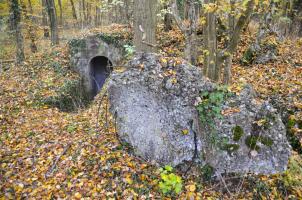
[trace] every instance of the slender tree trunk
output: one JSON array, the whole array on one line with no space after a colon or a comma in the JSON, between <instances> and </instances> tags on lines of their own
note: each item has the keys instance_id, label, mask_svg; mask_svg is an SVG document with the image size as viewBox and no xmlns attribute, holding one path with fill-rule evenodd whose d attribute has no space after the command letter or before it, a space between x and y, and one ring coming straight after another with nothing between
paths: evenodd
<instances>
[{"instance_id":1,"label":"slender tree trunk","mask_svg":"<svg viewBox=\"0 0 302 200\"><path fill-rule=\"evenodd\" d=\"M77 16L74 2L73 0L70 0L71 5L72 9L72 14L74 19L77 20Z\"/></svg>"},{"instance_id":2,"label":"slender tree trunk","mask_svg":"<svg viewBox=\"0 0 302 200\"><path fill-rule=\"evenodd\" d=\"M85 0L82 0L82 20L83 18L82 23L82 27L86 26L87 20L86 11L86 7Z\"/></svg>"},{"instance_id":3,"label":"slender tree trunk","mask_svg":"<svg viewBox=\"0 0 302 200\"><path fill-rule=\"evenodd\" d=\"M24 52L23 38L21 30L21 23L20 25L21 19L21 13L19 4L18 0L11 0L11 5L10 3L12 14L12 20L13 26L15 29L14 33L16 42L16 60L17 64L21 64L24 60L25 59Z\"/></svg>"},{"instance_id":4,"label":"slender tree trunk","mask_svg":"<svg viewBox=\"0 0 302 200\"><path fill-rule=\"evenodd\" d=\"M58 0L59 10L60 10L59 21L59 25L62 26L63 24L63 16L62 1L60 0Z\"/></svg>"},{"instance_id":5,"label":"slender tree trunk","mask_svg":"<svg viewBox=\"0 0 302 200\"><path fill-rule=\"evenodd\" d=\"M134 42L135 48L137 52L155 52L156 50L156 18L157 0L134 0Z\"/></svg>"},{"instance_id":6,"label":"slender tree trunk","mask_svg":"<svg viewBox=\"0 0 302 200\"><path fill-rule=\"evenodd\" d=\"M59 43L59 38L58 27L56 13L55 7L54 0L46 0L48 11L50 25L51 35L51 41L52 45L58 45Z\"/></svg>"},{"instance_id":7,"label":"slender tree trunk","mask_svg":"<svg viewBox=\"0 0 302 200\"><path fill-rule=\"evenodd\" d=\"M77 17L74 1L72 0L70 0L70 2L72 10L72 14L74 21L73 25L74 23L74 26L76 26L78 22L77 21Z\"/></svg>"},{"instance_id":8,"label":"slender tree trunk","mask_svg":"<svg viewBox=\"0 0 302 200\"><path fill-rule=\"evenodd\" d=\"M232 61L233 55L229 55L226 59L225 63L224 72L224 78L223 80L224 84L229 84L231 83L231 79L232 75L231 73ZM228 17L229 31L228 29L229 34L229 38L231 38L234 31L235 25L235 0L230 0L231 10L231 12Z\"/></svg>"},{"instance_id":9,"label":"slender tree trunk","mask_svg":"<svg viewBox=\"0 0 302 200\"><path fill-rule=\"evenodd\" d=\"M34 19L33 14L33 9L32 5L31 0L28 0L29 9L30 15L31 13L31 18Z\"/></svg>"},{"instance_id":10,"label":"slender tree trunk","mask_svg":"<svg viewBox=\"0 0 302 200\"><path fill-rule=\"evenodd\" d=\"M204 70L206 77L207 75L210 79L215 80L217 79L216 75L220 72L215 70L217 70L216 62L217 48L217 43L216 22L216 16L214 12L207 12L209 13L205 13L206 21L204 38L205 48L205 52L204 50L205 56L205 63L204 67L207 68ZM215 3L215 0L205 0L205 4L211 3Z\"/></svg>"},{"instance_id":11,"label":"slender tree trunk","mask_svg":"<svg viewBox=\"0 0 302 200\"><path fill-rule=\"evenodd\" d=\"M86 18L87 24L90 28L91 22L90 7L90 6L89 2L87 2L86 5Z\"/></svg>"},{"instance_id":12,"label":"slender tree trunk","mask_svg":"<svg viewBox=\"0 0 302 200\"><path fill-rule=\"evenodd\" d=\"M187 5L186 3L187 9L187 16L186 20L190 23L183 23L183 21L181 18L180 13L179 15L178 1L174 0L172 4L172 14L177 25L184 35L185 39L185 57L189 62L193 64L197 64L198 51L197 50L197 22L199 18L199 5L197 2L193 1L187 1Z\"/></svg>"},{"instance_id":13,"label":"slender tree trunk","mask_svg":"<svg viewBox=\"0 0 302 200\"><path fill-rule=\"evenodd\" d=\"M24 14L25 20L27 27L27 31L31 42L30 45L31 51L32 53L36 53L37 51L36 40L36 36L33 25L32 25L33 23L32 19L28 14L28 12L25 4L23 0L19 1L21 2L22 9Z\"/></svg>"},{"instance_id":14,"label":"slender tree trunk","mask_svg":"<svg viewBox=\"0 0 302 200\"><path fill-rule=\"evenodd\" d=\"M172 28L173 17L170 13L166 13L164 17L164 31L167 32L173 29ZM165 4L164 9L168 9L168 5L166 5Z\"/></svg>"},{"instance_id":15,"label":"slender tree trunk","mask_svg":"<svg viewBox=\"0 0 302 200\"><path fill-rule=\"evenodd\" d=\"M125 7L126 21L128 24L129 22L129 27L131 26L131 22L132 20L131 19L132 13L130 8L133 7L129 4L131 4L131 0L124 0Z\"/></svg>"},{"instance_id":16,"label":"slender tree trunk","mask_svg":"<svg viewBox=\"0 0 302 200\"><path fill-rule=\"evenodd\" d=\"M79 18L80 22L78 23L80 23L80 27L83 28L83 13L81 9L82 7L81 1L78 2L79 14Z\"/></svg>"},{"instance_id":17,"label":"slender tree trunk","mask_svg":"<svg viewBox=\"0 0 302 200\"><path fill-rule=\"evenodd\" d=\"M49 36L49 30L47 26L48 26L47 11L47 7L46 0L42 0L42 23L44 34L44 38L48 38Z\"/></svg>"},{"instance_id":18,"label":"slender tree trunk","mask_svg":"<svg viewBox=\"0 0 302 200\"><path fill-rule=\"evenodd\" d=\"M94 24L96 28L98 26L98 22L99 14L98 16L99 10L98 12L98 8L96 5L95 10L95 17Z\"/></svg>"}]
</instances>

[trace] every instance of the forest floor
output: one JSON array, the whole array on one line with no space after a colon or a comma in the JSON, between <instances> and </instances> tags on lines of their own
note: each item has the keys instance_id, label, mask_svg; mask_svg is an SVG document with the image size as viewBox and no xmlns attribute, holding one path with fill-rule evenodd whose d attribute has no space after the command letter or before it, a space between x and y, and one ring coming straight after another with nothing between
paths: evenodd
<instances>
[{"instance_id":1,"label":"forest floor","mask_svg":"<svg viewBox=\"0 0 302 200\"><path fill-rule=\"evenodd\" d=\"M176 174L182 177L183 183L182 191L179 195L173 194L164 196L159 189L160 175L159 167L141 160L132 155L131 148L121 144L117 137L112 118L108 113L108 103L105 98L102 102L99 114L100 95L96 97L94 101L86 108L80 109L75 112L62 112L57 108L47 105L44 100L55 95L67 80L75 80L79 77L70 70L67 46L63 45L28 57L23 66L6 65L0 76L0 199L56 199L60 198L73 199L171 199L215 199L219 198L230 199L302 199L302 156L293 151L288 170L283 174L267 176L246 175L242 176L236 175L225 177L224 183L215 180L207 181L203 180L203 176L196 176L198 170L192 169L187 175L178 169L174 169ZM265 99L277 95L281 96L288 108L294 111L291 118L302 119L302 102L301 98L302 76L302 42L286 40L278 44L279 53L277 61L263 65L241 66L239 60L251 37L246 33L235 58L233 84L230 89L238 93L246 83L252 84L257 92L260 98ZM170 31L159 38L161 46L161 53L166 56L180 56L183 44L183 39L179 31ZM300 127L293 127L297 138L301 138L302 133ZM117 32L126 33L121 28L116 28Z\"/></svg>"}]
</instances>

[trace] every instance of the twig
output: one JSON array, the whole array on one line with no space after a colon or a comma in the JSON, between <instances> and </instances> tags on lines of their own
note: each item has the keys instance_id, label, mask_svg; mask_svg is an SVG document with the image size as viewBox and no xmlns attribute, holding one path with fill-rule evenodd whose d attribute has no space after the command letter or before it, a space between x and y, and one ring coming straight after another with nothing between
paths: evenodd
<instances>
[{"instance_id":1,"label":"twig","mask_svg":"<svg viewBox=\"0 0 302 200\"><path fill-rule=\"evenodd\" d=\"M221 181L226 189L230 196L233 197L233 195L232 194L228 188L228 186L227 186L225 181L221 174L222 173L218 173L218 175L221 180Z\"/></svg>"},{"instance_id":2,"label":"twig","mask_svg":"<svg viewBox=\"0 0 302 200\"><path fill-rule=\"evenodd\" d=\"M97 116L96 121L96 128L98 128L99 114L101 109L101 105L105 95L104 94L101 98L101 99L98 104L98 107L96 115Z\"/></svg>"},{"instance_id":3,"label":"twig","mask_svg":"<svg viewBox=\"0 0 302 200\"><path fill-rule=\"evenodd\" d=\"M105 103L105 114L106 128L108 129L109 124L108 121L108 99ZM107 92L107 97L108 95L108 90Z\"/></svg>"},{"instance_id":4,"label":"twig","mask_svg":"<svg viewBox=\"0 0 302 200\"><path fill-rule=\"evenodd\" d=\"M145 41L146 39L146 34L142 26L143 25L139 25L139 29L142 33L142 42L141 40L142 43L152 47L157 47L158 45L150 43Z\"/></svg>"},{"instance_id":5,"label":"twig","mask_svg":"<svg viewBox=\"0 0 302 200\"><path fill-rule=\"evenodd\" d=\"M152 44L145 41L142 41L142 43L152 47L157 47L159 45Z\"/></svg>"},{"instance_id":6,"label":"twig","mask_svg":"<svg viewBox=\"0 0 302 200\"><path fill-rule=\"evenodd\" d=\"M101 98L99 102L97 111L96 116L97 114L96 123L96 128L98 128L99 114L101 106L101 104L104 98L108 92L107 93L109 83L110 77L108 77L103 86L100 92L100 98Z\"/></svg>"},{"instance_id":7,"label":"twig","mask_svg":"<svg viewBox=\"0 0 302 200\"><path fill-rule=\"evenodd\" d=\"M47 171L45 175L45 179L49 177L53 172L57 165L57 164L62 156L65 154L70 147L71 145L71 143L67 144L66 146L60 155L59 154L53 163L52 167Z\"/></svg>"}]
</instances>

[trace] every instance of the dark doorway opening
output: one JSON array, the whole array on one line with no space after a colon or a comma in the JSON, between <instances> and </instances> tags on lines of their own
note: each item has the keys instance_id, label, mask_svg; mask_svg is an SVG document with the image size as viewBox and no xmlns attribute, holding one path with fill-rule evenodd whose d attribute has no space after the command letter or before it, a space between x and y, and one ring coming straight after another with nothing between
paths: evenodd
<instances>
[{"instance_id":1,"label":"dark doorway opening","mask_svg":"<svg viewBox=\"0 0 302 200\"><path fill-rule=\"evenodd\" d=\"M92 95L95 96L99 93L102 88L106 80L109 76L112 71L112 63L107 57L103 56L98 56L91 59L90 64L90 73L92 85Z\"/></svg>"}]
</instances>

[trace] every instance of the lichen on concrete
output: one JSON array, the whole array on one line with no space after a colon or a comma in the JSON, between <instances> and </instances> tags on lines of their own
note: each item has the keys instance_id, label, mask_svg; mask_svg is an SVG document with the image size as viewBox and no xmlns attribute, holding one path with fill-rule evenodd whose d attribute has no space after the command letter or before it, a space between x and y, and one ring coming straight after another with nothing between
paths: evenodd
<instances>
[{"instance_id":1,"label":"lichen on concrete","mask_svg":"<svg viewBox=\"0 0 302 200\"><path fill-rule=\"evenodd\" d=\"M221 106L222 111L236 108L239 111L214 119L215 130L220 138L225 138L226 144L215 146L209 151L207 145L212 145L206 138L212 132L200 122L196 107L196 102L202 93L214 91L217 86L203 77L200 69L182 60L167 59L155 54L138 54L129 63L125 71L113 73L108 87L111 110L116 118L118 133L121 140L131 145L136 155L159 164L169 164L175 166L193 159L197 162L214 166L217 173L244 173L249 172L265 174L271 174L281 172L286 169L291 149L286 137L284 125L281 120L279 113L268 103L258 104L255 100L255 93L249 85L243 89L240 95L232 95L224 100ZM257 154L244 143L253 135L262 136L256 143L259 147ZM254 122L271 115L275 116L275 120L270 120L270 126L266 129L262 127L254 127ZM234 134L235 126L240 134ZM184 130L188 130L186 134L182 134Z\"/></svg>"}]
</instances>

